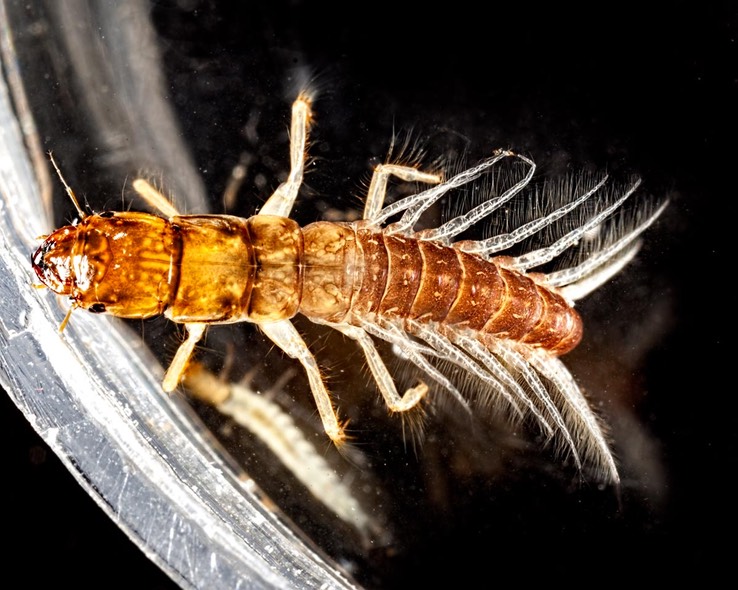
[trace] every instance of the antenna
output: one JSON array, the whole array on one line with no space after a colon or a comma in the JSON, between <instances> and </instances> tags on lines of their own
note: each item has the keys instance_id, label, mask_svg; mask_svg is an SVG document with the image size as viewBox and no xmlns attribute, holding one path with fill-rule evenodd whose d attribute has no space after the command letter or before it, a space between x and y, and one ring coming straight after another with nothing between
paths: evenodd
<instances>
[{"instance_id":1,"label":"antenna","mask_svg":"<svg viewBox=\"0 0 738 590\"><path fill-rule=\"evenodd\" d=\"M71 187L67 184L51 152L49 152L48 155L52 164L55 169L58 176L63 184L68 195L72 201L81 219L87 216L82 209Z\"/></svg>"}]
</instances>

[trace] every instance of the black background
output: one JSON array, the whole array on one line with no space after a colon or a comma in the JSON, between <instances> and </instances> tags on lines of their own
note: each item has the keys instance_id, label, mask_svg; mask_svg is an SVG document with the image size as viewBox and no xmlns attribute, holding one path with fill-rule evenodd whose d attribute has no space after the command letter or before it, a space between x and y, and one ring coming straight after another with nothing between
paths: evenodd
<instances>
[{"instance_id":1,"label":"black background","mask_svg":"<svg viewBox=\"0 0 738 590\"><path fill-rule=\"evenodd\" d=\"M729 4L677 4L657 13L622 4L576 11L509 4L424 6L415 12L380 3L344 4L330 12L302 2L276 2L226 9L216 1L153 2L166 54L181 66L191 59L214 80L201 94L213 96L182 117L192 121L185 133L195 133L199 122L217 122L203 136L196 155L214 152L208 144L236 133L255 96L274 100L273 113L281 113L289 100L289 85L277 69L291 65L310 65L331 108L316 106L320 129L348 147L346 152L383 155L383 144L361 145L388 139L394 123L438 128L449 124L473 139L476 148L512 146L564 167L570 162L631 168L643 175L650 193L667 195L673 201L646 248L638 277L650 283L648 306L660 318L643 329L656 330L639 379L647 396L637 401L637 412L660 452L666 473L663 508L614 531L563 531L560 539L503 535L498 541L516 543L520 560L496 561L497 547L480 545L474 561L491 584L506 575L599 582L613 575L651 575L662 580L687 575L711 575L728 569L727 546L719 541L736 526L731 480L737 450L733 415L735 387L725 348L735 305L726 254L734 206L734 111L738 104L737 13ZM5 451L6 564L23 564L29 582L76 581L83 570L93 566L122 584L168 589L173 584L134 547L81 490L3 395L2 447ZM208 184L217 195L234 161L212 157L199 163ZM449 570L456 558L451 547L436 546L428 556L436 571ZM255 71L251 96L230 92L229 76L246 76ZM629 306L615 302L609 312L618 314L617 324L630 318ZM363 175L369 163L360 160L358 170ZM429 580L417 569L415 582Z\"/></svg>"}]
</instances>

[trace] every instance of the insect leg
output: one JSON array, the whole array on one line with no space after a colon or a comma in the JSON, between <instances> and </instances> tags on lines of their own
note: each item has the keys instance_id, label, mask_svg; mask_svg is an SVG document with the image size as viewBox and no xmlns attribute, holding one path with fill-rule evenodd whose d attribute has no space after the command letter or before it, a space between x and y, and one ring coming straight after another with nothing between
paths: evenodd
<instances>
[{"instance_id":1,"label":"insect leg","mask_svg":"<svg viewBox=\"0 0 738 590\"><path fill-rule=\"evenodd\" d=\"M431 184L438 184L443 180L440 175L422 172L414 168L404 166L389 164L379 164L374 170L366 200L363 218L371 220L377 216L383 205L386 194L387 183L390 176L395 176L405 181L412 182L421 182Z\"/></svg>"},{"instance_id":2,"label":"insect leg","mask_svg":"<svg viewBox=\"0 0 738 590\"><path fill-rule=\"evenodd\" d=\"M312 116L311 109L312 98L303 90L294 102L292 108L292 117L290 135L290 161L291 169L287 180L278 187L261 209L259 215L274 215L284 217L288 217L297 197L303 178L306 155L307 136Z\"/></svg>"},{"instance_id":3,"label":"insect leg","mask_svg":"<svg viewBox=\"0 0 738 590\"><path fill-rule=\"evenodd\" d=\"M445 375L426 359L424 355L440 358L440 354L432 348L409 338L406 332L389 320L380 320L376 322L363 320L357 319L365 331L398 347L404 357L419 368L431 378L439 384L458 401L465 411L471 415L471 409L463 396Z\"/></svg>"},{"instance_id":4,"label":"insect leg","mask_svg":"<svg viewBox=\"0 0 738 590\"><path fill-rule=\"evenodd\" d=\"M137 193L148 203L151 208L158 211L166 217L170 218L179 215L179 213L172 203L161 192L156 189L147 181L141 178L133 180L132 186Z\"/></svg>"},{"instance_id":5,"label":"insect leg","mask_svg":"<svg viewBox=\"0 0 738 590\"><path fill-rule=\"evenodd\" d=\"M460 173L444 182L426 190L409 196L394 202L376 213L376 217L372 219L377 226L384 223L391 217L401 212L405 212L400 220L393 224L391 234L411 234L413 227L427 209L449 191L472 182L478 178L503 158L514 156L513 152L505 151L497 151L494 156L471 168Z\"/></svg>"},{"instance_id":6,"label":"insect leg","mask_svg":"<svg viewBox=\"0 0 738 590\"><path fill-rule=\"evenodd\" d=\"M180 346L172 362L166 372L162 385L163 390L168 393L174 390L178 386L179 382L185 371L187 363L193 352L196 345L202 337L206 328L207 324L201 323L186 323L185 326L188 333L188 337Z\"/></svg>"},{"instance_id":7,"label":"insect leg","mask_svg":"<svg viewBox=\"0 0 738 590\"><path fill-rule=\"evenodd\" d=\"M339 423L336 412L331 401L330 395L323 381L317 362L302 338L289 320L258 324L263 332L280 348L289 356L300 361L306 372L316 404L320 416L326 433L338 447L345 441L344 429Z\"/></svg>"},{"instance_id":8,"label":"insect leg","mask_svg":"<svg viewBox=\"0 0 738 590\"><path fill-rule=\"evenodd\" d=\"M377 350L371 337L361 328L344 324L327 324L357 342L364 352L368 365L389 410L393 412L405 412L416 406L428 392L428 386L423 383L409 389L400 397L392 378Z\"/></svg>"}]
</instances>

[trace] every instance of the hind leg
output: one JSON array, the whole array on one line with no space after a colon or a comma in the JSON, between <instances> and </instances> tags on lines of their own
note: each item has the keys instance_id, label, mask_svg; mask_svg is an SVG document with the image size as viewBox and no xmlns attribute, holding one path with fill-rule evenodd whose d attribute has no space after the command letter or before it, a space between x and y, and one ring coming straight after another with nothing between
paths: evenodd
<instances>
[{"instance_id":1,"label":"hind leg","mask_svg":"<svg viewBox=\"0 0 738 590\"><path fill-rule=\"evenodd\" d=\"M400 397L392 378L377 350L371 337L361 328L345 324L327 324L358 343L365 355L370 370L388 408L392 412L405 412L410 410L418 404L428 392L428 386L423 383L409 389Z\"/></svg>"},{"instance_id":2,"label":"hind leg","mask_svg":"<svg viewBox=\"0 0 738 590\"><path fill-rule=\"evenodd\" d=\"M442 181L442 177L437 174L425 173L411 167L389 164L380 164L375 169L371 181L366 200L363 219L371 220L375 218L381 209L386 195L387 185L390 175L408 182L420 182L430 184L437 184Z\"/></svg>"}]
</instances>

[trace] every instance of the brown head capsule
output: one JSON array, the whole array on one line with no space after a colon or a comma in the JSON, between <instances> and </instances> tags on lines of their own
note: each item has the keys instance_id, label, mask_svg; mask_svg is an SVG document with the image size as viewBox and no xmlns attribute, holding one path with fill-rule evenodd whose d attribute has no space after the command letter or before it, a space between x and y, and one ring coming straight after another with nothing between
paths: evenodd
<instances>
[{"instance_id":1,"label":"brown head capsule","mask_svg":"<svg viewBox=\"0 0 738 590\"><path fill-rule=\"evenodd\" d=\"M171 279L176 251L174 231L168 221L150 214L106 212L98 215L85 216L77 225L64 226L48 236L32 257L34 271L42 283L57 294L68 296L75 306L94 312L108 312L120 317L131 318L145 318L163 313L171 300L173 287Z\"/></svg>"}]
</instances>

